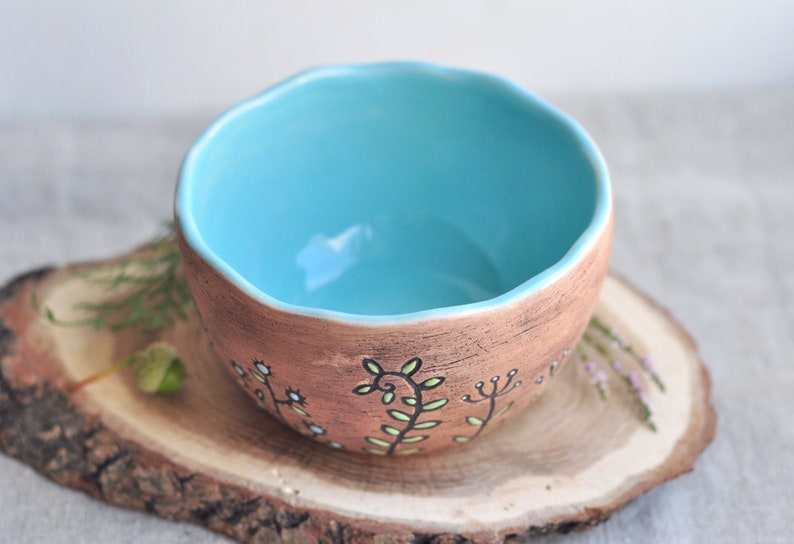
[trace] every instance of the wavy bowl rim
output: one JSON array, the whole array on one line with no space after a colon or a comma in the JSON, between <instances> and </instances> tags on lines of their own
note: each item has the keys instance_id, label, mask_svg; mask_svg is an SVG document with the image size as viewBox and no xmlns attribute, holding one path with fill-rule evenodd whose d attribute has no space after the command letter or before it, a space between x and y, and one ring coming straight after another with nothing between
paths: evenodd
<instances>
[{"instance_id":1,"label":"wavy bowl rim","mask_svg":"<svg viewBox=\"0 0 794 544\"><path fill-rule=\"evenodd\" d=\"M233 285L261 304L288 313L353 325L372 325L411 324L433 319L458 317L491 311L520 301L551 286L576 267L598 242L604 230L608 228L612 212L612 194L609 172L603 156L593 140L581 125L560 109L506 78L482 72L416 61L399 61L382 63L331 65L308 69L232 106L211 122L189 149L181 165L175 190L174 209L175 220L187 245ZM596 206L590 222L564 255L557 262L513 288L497 296L477 302L427 309L408 313L375 315L349 313L336 310L297 305L277 299L255 286L221 258L205 241L193 217L188 213L192 190L189 180L201 153L224 126L273 98L315 79L363 73L375 73L380 71L407 71L415 73L422 72L438 77L451 77L488 84L523 100L531 106L547 115L574 136L594 170L596 183Z\"/></svg>"}]
</instances>

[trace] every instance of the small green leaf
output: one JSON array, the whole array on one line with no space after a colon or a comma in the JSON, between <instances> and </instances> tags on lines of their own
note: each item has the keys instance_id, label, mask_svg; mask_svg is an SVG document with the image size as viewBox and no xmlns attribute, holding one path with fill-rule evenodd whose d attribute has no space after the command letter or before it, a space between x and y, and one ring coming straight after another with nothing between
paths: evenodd
<instances>
[{"instance_id":1,"label":"small green leaf","mask_svg":"<svg viewBox=\"0 0 794 544\"><path fill-rule=\"evenodd\" d=\"M400 435L400 431L394 427L385 424L381 426L381 428L384 433L394 436Z\"/></svg>"},{"instance_id":2,"label":"small green leaf","mask_svg":"<svg viewBox=\"0 0 794 544\"><path fill-rule=\"evenodd\" d=\"M57 321L55 316L54 313L51 308L47 307L46 307L44 311L45 311L45 315L48 321L54 323Z\"/></svg>"},{"instance_id":3,"label":"small green leaf","mask_svg":"<svg viewBox=\"0 0 794 544\"><path fill-rule=\"evenodd\" d=\"M180 390L184 382L185 370L184 364L178 359L174 359L163 377L157 392L163 394L170 394Z\"/></svg>"},{"instance_id":4,"label":"small green leaf","mask_svg":"<svg viewBox=\"0 0 794 544\"><path fill-rule=\"evenodd\" d=\"M420 442L428 438L428 436L415 436L413 437L405 438L401 441L402 443L411 444Z\"/></svg>"},{"instance_id":5,"label":"small green leaf","mask_svg":"<svg viewBox=\"0 0 794 544\"><path fill-rule=\"evenodd\" d=\"M417 424L412 428L416 429L420 429L420 430L433 428L437 426L441 423L443 423L439 420L429 420Z\"/></svg>"},{"instance_id":6,"label":"small green leaf","mask_svg":"<svg viewBox=\"0 0 794 544\"><path fill-rule=\"evenodd\" d=\"M184 366L178 358L175 348L171 345L164 342L155 342L148 347L135 353L133 357L133 381L140 390L147 393L166 392L174 392L181 387L184 376Z\"/></svg>"},{"instance_id":7,"label":"small green leaf","mask_svg":"<svg viewBox=\"0 0 794 544\"><path fill-rule=\"evenodd\" d=\"M372 392L374 387L370 384L363 384L365 385L360 385L353 389L352 392L357 395L366 395Z\"/></svg>"},{"instance_id":8,"label":"small green leaf","mask_svg":"<svg viewBox=\"0 0 794 544\"><path fill-rule=\"evenodd\" d=\"M469 437L458 435L459 436L455 436L453 440L456 442L461 443L467 442L469 439Z\"/></svg>"},{"instance_id":9,"label":"small green leaf","mask_svg":"<svg viewBox=\"0 0 794 544\"><path fill-rule=\"evenodd\" d=\"M255 370L250 370L251 375L257 380L264 384L266 383L266 378L259 372Z\"/></svg>"},{"instance_id":10,"label":"small green leaf","mask_svg":"<svg viewBox=\"0 0 794 544\"><path fill-rule=\"evenodd\" d=\"M401 411L395 409L387 410L387 414L391 417L396 420L405 422L411 419L409 415Z\"/></svg>"},{"instance_id":11,"label":"small green leaf","mask_svg":"<svg viewBox=\"0 0 794 544\"><path fill-rule=\"evenodd\" d=\"M497 418L501 416L509 410L513 403L511 402L510 402L494 414L493 418Z\"/></svg>"},{"instance_id":12,"label":"small green leaf","mask_svg":"<svg viewBox=\"0 0 794 544\"><path fill-rule=\"evenodd\" d=\"M422 361L419 357L415 357L404 364L401 369L401 373L409 377L416 373L420 369L422 365Z\"/></svg>"},{"instance_id":13,"label":"small green leaf","mask_svg":"<svg viewBox=\"0 0 794 544\"><path fill-rule=\"evenodd\" d=\"M432 401L423 405L422 408L423 411L433 411L441 408L448 403L448 399L443 398L435 401Z\"/></svg>"},{"instance_id":14,"label":"small green leaf","mask_svg":"<svg viewBox=\"0 0 794 544\"><path fill-rule=\"evenodd\" d=\"M416 448L411 448L413 449L408 449L400 450L395 452L396 455L409 455L414 454L420 451L420 449Z\"/></svg>"},{"instance_id":15,"label":"small green leaf","mask_svg":"<svg viewBox=\"0 0 794 544\"><path fill-rule=\"evenodd\" d=\"M365 358L363 361L363 366L366 371L374 376L378 376L384 373L383 368L375 361L371 359Z\"/></svg>"},{"instance_id":16,"label":"small green leaf","mask_svg":"<svg viewBox=\"0 0 794 544\"><path fill-rule=\"evenodd\" d=\"M424 381L420 384L420 388L426 390L433 389L439 386L444 383L445 379L444 377L433 377Z\"/></svg>"},{"instance_id":17,"label":"small green leaf","mask_svg":"<svg viewBox=\"0 0 794 544\"><path fill-rule=\"evenodd\" d=\"M389 392L384 393L382 397L382 403L385 405L392 403L395 397L394 393L389 391Z\"/></svg>"},{"instance_id":18,"label":"small green leaf","mask_svg":"<svg viewBox=\"0 0 794 544\"><path fill-rule=\"evenodd\" d=\"M417 403L417 399L413 397L402 397L401 400L405 405L411 406L415 406Z\"/></svg>"},{"instance_id":19,"label":"small green leaf","mask_svg":"<svg viewBox=\"0 0 794 544\"><path fill-rule=\"evenodd\" d=\"M472 425L473 426L482 426L484 425L484 421L480 418L473 416L468 416L466 420L468 424Z\"/></svg>"},{"instance_id":20,"label":"small green leaf","mask_svg":"<svg viewBox=\"0 0 794 544\"><path fill-rule=\"evenodd\" d=\"M290 404L289 407L294 411L299 414L303 416L308 416L309 414L308 413L298 406L294 404Z\"/></svg>"},{"instance_id":21,"label":"small green leaf","mask_svg":"<svg viewBox=\"0 0 794 544\"><path fill-rule=\"evenodd\" d=\"M385 456L386 452L381 450L377 450L373 448L364 448L364 451L374 455Z\"/></svg>"},{"instance_id":22,"label":"small green leaf","mask_svg":"<svg viewBox=\"0 0 794 544\"><path fill-rule=\"evenodd\" d=\"M386 448L390 447L391 444L385 440L379 438L371 437L366 437L366 440L372 444L382 447Z\"/></svg>"}]
</instances>

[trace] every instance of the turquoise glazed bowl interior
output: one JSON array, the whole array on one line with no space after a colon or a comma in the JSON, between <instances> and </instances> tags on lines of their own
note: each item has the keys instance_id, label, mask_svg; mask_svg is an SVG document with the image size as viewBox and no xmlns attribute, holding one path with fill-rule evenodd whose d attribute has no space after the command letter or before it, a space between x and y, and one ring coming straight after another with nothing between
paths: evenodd
<instances>
[{"instance_id":1,"label":"turquoise glazed bowl interior","mask_svg":"<svg viewBox=\"0 0 794 544\"><path fill-rule=\"evenodd\" d=\"M194 145L185 159L177 191L176 212L183 235L198 254L255 299L295 313L348 320L408 319L501 304L547 285L571 267L604 229L609 215L609 185L605 165L593 143L575 123L551 106L509 82L492 76L414 62L322 68L308 71L238 105L219 118Z\"/></svg>"}]
</instances>

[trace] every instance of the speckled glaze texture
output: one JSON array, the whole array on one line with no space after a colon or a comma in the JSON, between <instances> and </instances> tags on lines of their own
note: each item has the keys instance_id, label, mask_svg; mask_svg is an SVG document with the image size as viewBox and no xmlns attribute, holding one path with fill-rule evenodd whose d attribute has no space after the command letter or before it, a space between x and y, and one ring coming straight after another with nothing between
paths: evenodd
<instances>
[{"instance_id":1,"label":"speckled glaze texture","mask_svg":"<svg viewBox=\"0 0 794 544\"><path fill-rule=\"evenodd\" d=\"M178 231L186 275L204 326L230 374L243 385L248 394L263 408L289 426L332 447L376 454L410 454L441 449L481 434L527 407L553 380L555 373L564 365L588 323L607 272L612 232L611 207L609 221L589 250L565 274L545 288L495 308L470 311L456 315L391 323L360 324L290 313L251 298L197 254Z\"/></svg>"}]
</instances>

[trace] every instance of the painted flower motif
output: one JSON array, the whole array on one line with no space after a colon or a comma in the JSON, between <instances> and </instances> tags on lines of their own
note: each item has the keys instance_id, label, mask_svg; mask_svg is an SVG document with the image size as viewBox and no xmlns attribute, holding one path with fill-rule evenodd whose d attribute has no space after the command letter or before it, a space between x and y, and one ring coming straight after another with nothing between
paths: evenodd
<instances>
[{"instance_id":1,"label":"painted flower motif","mask_svg":"<svg viewBox=\"0 0 794 544\"><path fill-rule=\"evenodd\" d=\"M489 380L492 385L490 393L485 391L485 382L479 381L474 386L480 398L473 399L471 395L467 394L462 396L461 400L466 403L475 404L482 402L486 402L488 408L486 413L480 416L466 416L466 422L477 429L471 436L459 435L453 437L453 440L460 443L468 441L481 433L489 423L492 420L500 417L508 411L513 403L509 402L496 411L496 400L521 386L522 381L512 381L518 372L518 369L512 369L507 374L507 378L500 388L499 386L500 376L494 376ZM536 380L537 385L542 382L542 376Z\"/></svg>"},{"instance_id":2,"label":"painted flower motif","mask_svg":"<svg viewBox=\"0 0 794 544\"><path fill-rule=\"evenodd\" d=\"M260 360L254 359L253 363L256 369L264 376L269 376L272 374L271 367Z\"/></svg>"},{"instance_id":3,"label":"painted flower motif","mask_svg":"<svg viewBox=\"0 0 794 544\"><path fill-rule=\"evenodd\" d=\"M306 427L312 434L314 436L318 436L323 435L327 432L324 428L314 423L303 421L303 423Z\"/></svg>"},{"instance_id":4,"label":"painted flower motif","mask_svg":"<svg viewBox=\"0 0 794 544\"><path fill-rule=\"evenodd\" d=\"M241 378L245 378L245 372L241 366L234 361L231 361L231 365L235 371Z\"/></svg>"},{"instance_id":5,"label":"painted flower motif","mask_svg":"<svg viewBox=\"0 0 794 544\"><path fill-rule=\"evenodd\" d=\"M292 404L296 404L300 406L306 406L306 397L301 394L299 389L293 389L290 387L285 390L288 401Z\"/></svg>"}]
</instances>

